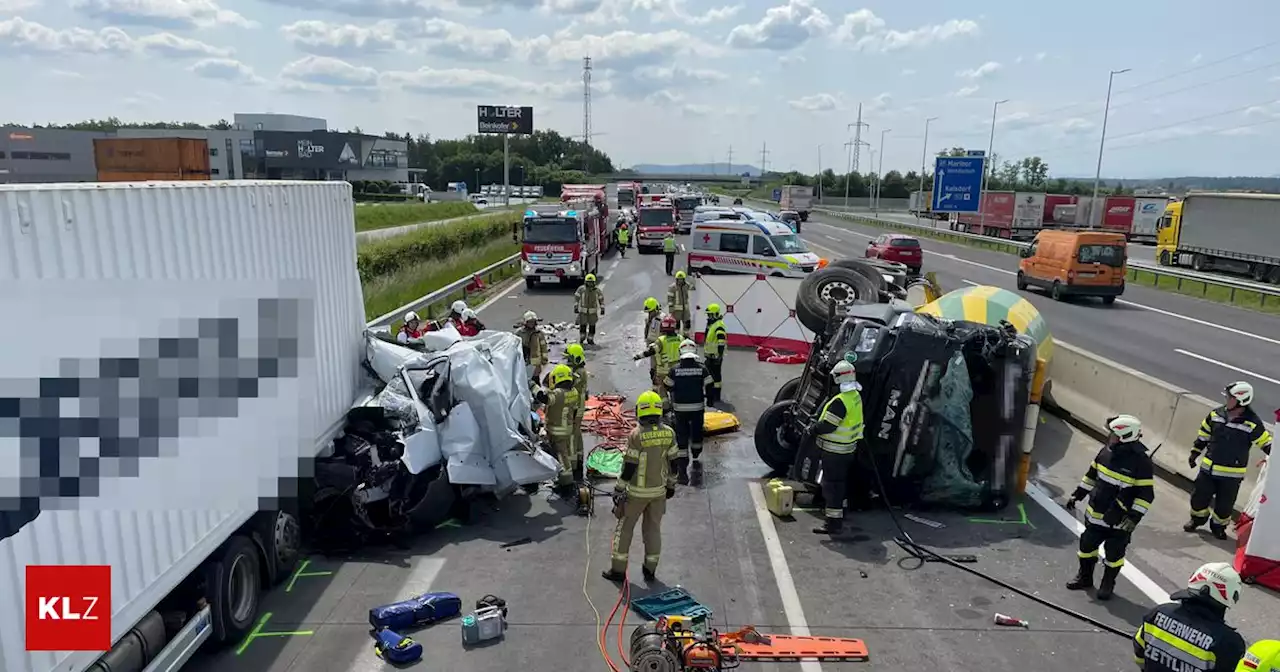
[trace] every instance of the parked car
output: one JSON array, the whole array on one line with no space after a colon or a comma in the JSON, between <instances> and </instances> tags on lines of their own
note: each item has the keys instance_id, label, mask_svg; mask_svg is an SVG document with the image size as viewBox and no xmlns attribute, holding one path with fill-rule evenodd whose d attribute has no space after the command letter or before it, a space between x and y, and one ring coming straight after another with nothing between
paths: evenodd
<instances>
[{"instance_id":1,"label":"parked car","mask_svg":"<svg viewBox=\"0 0 1280 672\"><path fill-rule=\"evenodd\" d=\"M868 244L865 256L904 264L915 274L920 274L923 263L923 251L918 240L911 236L895 233L882 234Z\"/></svg>"},{"instance_id":2,"label":"parked car","mask_svg":"<svg viewBox=\"0 0 1280 672\"><path fill-rule=\"evenodd\" d=\"M779 219L790 226L795 233L801 233L801 222L803 221L800 213L792 210L784 210L779 213Z\"/></svg>"}]
</instances>

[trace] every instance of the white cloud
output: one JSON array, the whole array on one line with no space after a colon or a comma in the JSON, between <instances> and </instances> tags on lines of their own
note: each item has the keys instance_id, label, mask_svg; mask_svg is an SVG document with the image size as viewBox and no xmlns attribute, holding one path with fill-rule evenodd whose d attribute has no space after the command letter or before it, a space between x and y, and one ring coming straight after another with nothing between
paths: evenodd
<instances>
[{"instance_id":1,"label":"white cloud","mask_svg":"<svg viewBox=\"0 0 1280 672\"><path fill-rule=\"evenodd\" d=\"M646 98L662 90L678 89L692 84L705 85L726 81L729 77L723 72L707 69L687 68L680 66L643 66L626 72L611 72L610 78L601 82L609 84L608 93L614 93L625 98Z\"/></svg>"},{"instance_id":2,"label":"white cloud","mask_svg":"<svg viewBox=\"0 0 1280 672\"><path fill-rule=\"evenodd\" d=\"M1095 127L1094 123L1085 119L1076 117L1070 118L1062 122L1059 126L1060 130L1065 134L1070 135L1079 135L1091 133Z\"/></svg>"},{"instance_id":3,"label":"white cloud","mask_svg":"<svg viewBox=\"0 0 1280 672\"><path fill-rule=\"evenodd\" d=\"M371 89L377 87L379 80L379 73L374 68L354 65L342 60L330 57L310 55L285 65L280 74L281 82L286 89L308 91Z\"/></svg>"},{"instance_id":4,"label":"white cloud","mask_svg":"<svg viewBox=\"0 0 1280 672\"><path fill-rule=\"evenodd\" d=\"M989 61L977 67L956 72L957 77L976 80L984 78L1001 70L1003 66L999 62Z\"/></svg>"},{"instance_id":5,"label":"white cloud","mask_svg":"<svg viewBox=\"0 0 1280 672\"><path fill-rule=\"evenodd\" d=\"M916 69L903 69L900 73L901 76L912 76L918 73Z\"/></svg>"},{"instance_id":6,"label":"white cloud","mask_svg":"<svg viewBox=\"0 0 1280 672\"><path fill-rule=\"evenodd\" d=\"M728 46L741 49L759 49L781 51L795 49L814 37L827 33L833 27L830 18L808 0L788 0L786 4L768 9L762 19L755 23L738 25L730 31L727 41Z\"/></svg>"},{"instance_id":7,"label":"white cloud","mask_svg":"<svg viewBox=\"0 0 1280 672\"><path fill-rule=\"evenodd\" d=\"M516 95L547 99L562 99L580 95L582 85L577 82L546 83L534 82L522 77L514 77L481 70L453 69L434 69L425 67L411 72L388 72L383 74L381 80L384 86L403 90L408 92L443 97L469 97L489 95Z\"/></svg>"},{"instance_id":8,"label":"white cloud","mask_svg":"<svg viewBox=\"0 0 1280 672\"><path fill-rule=\"evenodd\" d=\"M746 82L749 86L763 86L763 80L757 76L753 76L748 78Z\"/></svg>"},{"instance_id":9,"label":"white cloud","mask_svg":"<svg viewBox=\"0 0 1280 672\"><path fill-rule=\"evenodd\" d=\"M792 108L808 112L825 112L837 110L841 107L841 103L835 96L825 93L819 93L812 95L803 97L796 100L792 100L788 103Z\"/></svg>"},{"instance_id":10,"label":"white cloud","mask_svg":"<svg viewBox=\"0 0 1280 672\"><path fill-rule=\"evenodd\" d=\"M1191 65L1195 65L1199 63L1203 60L1203 54L1197 53L1189 61Z\"/></svg>"},{"instance_id":11,"label":"white cloud","mask_svg":"<svg viewBox=\"0 0 1280 672\"><path fill-rule=\"evenodd\" d=\"M83 74L78 72L60 69L53 69L48 72L53 76L65 79L83 79Z\"/></svg>"},{"instance_id":12,"label":"white cloud","mask_svg":"<svg viewBox=\"0 0 1280 672\"><path fill-rule=\"evenodd\" d=\"M1037 62L1045 60L1047 56L1047 52L1037 52L1034 58Z\"/></svg>"},{"instance_id":13,"label":"white cloud","mask_svg":"<svg viewBox=\"0 0 1280 672\"><path fill-rule=\"evenodd\" d=\"M892 95L886 92L875 96L867 107L868 110L872 112L877 112L889 109L892 105Z\"/></svg>"},{"instance_id":14,"label":"white cloud","mask_svg":"<svg viewBox=\"0 0 1280 672\"><path fill-rule=\"evenodd\" d=\"M951 95L958 98L964 98L969 97L978 92L980 87L974 85L963 87L953 92Z\"/></svg>"},{"instance_id":15,"label":"white cloud","mask_svg":"<svg viewBox=\"0 0 1280 672\"><path fill-rule=\"evenodd\" d=\"M779 65L788 66L798 65L804 63L806 60L805 56L798 54L784 54L778 58Z\"/></svg>"},{"instance_id":16,"label":"white cloud","mask_svg":"<svg viewBox=\"0 0 1280 672\"><path fill-rule=\"evenodd\" d=\"M0 0L0 13L7 14L15 14L36 7L40 4L40 0Z\"/></svg>"},{"instance_id":17,"label":"white cloud","mask_svg":"<svg viewBox=\"0 0 1280 672\"><path fill-rule=\"evenodd\" d=\"M979 33L979 25L975 21L967 19L952 19L939 24L932 24L905 31L888 29L886 22L867 9L862 9L845 16L834 36L837 41L862 51L887 52L911 48L922 48L963 36L972 36Z\"/></svg>"},{"instance_id":18,"label":"white cloud","mask_svg":"<svg viewBox=\"0 0 1280 672\"><path fill-rule=\"evenodd\" d=\"M535 63L572 64L576 68L584 56L591 55L595 68L621 70L628 70L649 65L662 65L685 57L712 57L718 55L718 50L708 46L700 39L683 31L669 30L656 33L640 33L623 30L604 35L584 35L574 38L544 35L527 41L522 45L529 59Z\"/></svg>"},{"instance_id":19,"label":"white cloud","mask_svg":"<svg viewBox=\"0 0 1280 672\"><path fill-rule=\"evenodd\" d=\"M1237 127L1235 128L1229 128L1220 130L1215 134L1225 136L1248 136L1257 134L1257 129L1246 127Z\"/></svg>"},{"instance_id":20,"label":"white cloud","mask_svg":"<svg viewBox=\"0 0 1280 672\"><path fill-rule=\"evenodd\" d=\"M669 21L679 25L704 25L732 19L743 9L742 5L729 5L711 8L701 14L691 14L686 7L687 0L623 0L615 5L625 14L639 14L648 17L652 23L661 24Z\"/></svg>"},{"instance_id":21,"label":"white cloud","mask_svg":"<svg viewBox=\"0 0 1280 672\"><path fill-rule=\"evenodd\" d=\"M258 76L252 68L237 60L222 58L203 59L193 64L189 69L198 76L210 79L221 80L239 84L259 84L264 83L264 79Z\"/></svg>"},{"instance_id":22,"label":"white cloud","mask_svg":"<svg viewBox=\"0 0 1280 672\"><path fill-rule=\"evenodd\" d=\"M1014 60L1015 65L1016 64L1022 64L1024 60L1024 58L1022 55L1018 55Z\"/></svg>"},{"instance_id":23,"label":"white cloud","mask_svg":"<svg viewBox=\"0 0 1280 672\"><path fill-rule=\"evenodd\" d=\"M224 25L243 27L255 27L259 25L236 12L225 9L212 0L74 0L72 4L73 9L104 22L115 24L147 26L165 29L186 30Z\"/></svg>"},{"instance_id":24,"label":"white cloud","mask_svg":"<svg viewBox=\"0 0 1280 672\"><path fill-rule=\"evenodd\" d=\"M127 55L150 54L174 57L223 57L231 55L230 49L220 48L192 39L177 36L170 33L158 33L135 38L118 28L110 27L95 31L81 28L55 29L19 18L0 21L0 51L12 53L33 55L78 54L100 55L105 54Z\"/></svg>"},{"instance_id":25,"label":"white cloud","mask_svg":"<svg viewBox=\"0 0 1280 672\"><path fill-rule=\"evenodd\" d=\"M526 44L504 29L493 29L474 27L441 19L430 19L423 21L404 21L399 28L400 35L407 38L421 38L425 43L425 49L433 54L469 62L480 61L497 61L508 60L516 56Z\"/></svg>"},{"instance_id":26,"label":"white cloud","mask_svg":"<svg viewBox=\"0 0 1280 672\"><path fill-rule=\"evenodd\" d=\"M281 26L280 31L290 43L302 50L310 53L322 55L345 56L382 52L396 49L399 44L395 32L395 27L386 21L368 27L345 24L332 24L321 21L305 20Z\"/></svg>"}]
</instances>

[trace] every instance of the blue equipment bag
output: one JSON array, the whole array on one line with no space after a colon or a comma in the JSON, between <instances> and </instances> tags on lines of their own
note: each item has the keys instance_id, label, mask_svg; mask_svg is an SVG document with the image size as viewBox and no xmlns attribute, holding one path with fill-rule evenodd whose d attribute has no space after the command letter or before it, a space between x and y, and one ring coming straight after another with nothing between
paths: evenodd
<instances>
[{"instance_id":1,"label":"blue equipment bag","mask_svg":"<svg viewBox=\"0 0 1280 672\"><path fill-rule=\"evenodd\" d=\"M374 651L377 656L394 664L400 665L413 663L421 659L423 652L422 645L411 639L388 629L382 629L371 632L375 640Z\"/></svg>"},{"instance_id":2,"label":"blue equipment bag","mask_svg":"<svg viewBox=\"0 0 1280 672\"><path fill-rule=\"evenodd\" d=\"M462 608L462 601L456 594L444 592L432 592L416 596L399 602L370 609L369 620L374 629L388 628L399 630L407 630L421 627L459 615Z\"/></svg>"}]
</instances>

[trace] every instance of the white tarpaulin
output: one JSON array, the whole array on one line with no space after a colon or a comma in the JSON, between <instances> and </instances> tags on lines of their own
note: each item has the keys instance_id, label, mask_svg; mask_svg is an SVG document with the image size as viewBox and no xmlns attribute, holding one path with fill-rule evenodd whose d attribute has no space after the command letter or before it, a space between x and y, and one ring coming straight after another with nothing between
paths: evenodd
<instances>
[{"instance_id":1,"label":"white tarpaulin","mask_svg":"<svg viewBox=\"0 0 1280 672\"><path fill-rule=\"evenodd\" d=\"M692 298L694 304L693 329L698 343L704 342L707 323L705 311L708 304L717 303L721 306L728 345L732 347L763 347L806 354L814 337L799 321L793 309L801 279L741 274L705 275L697 278Z\"/></svg>"}]
</instances>

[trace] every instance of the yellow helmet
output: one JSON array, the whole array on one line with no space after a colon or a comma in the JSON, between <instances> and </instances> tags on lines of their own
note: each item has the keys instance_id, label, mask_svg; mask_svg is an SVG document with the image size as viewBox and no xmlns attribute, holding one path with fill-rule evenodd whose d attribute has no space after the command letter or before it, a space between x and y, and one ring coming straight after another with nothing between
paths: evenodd
<instances>
[{"instance_id":1,"label":"yellow helmet","mask_svg":"<svg viewBox=\"0 0 1280 672\"><path fill-rule=\"evenodd\" d=\"M644 310L650 312L658 310L661 307L657 299L653 297L648 297L644 302Z\"/></svg>"},{"instance_id":2,"label":"yellow helmet","mask_svg":"<svg viewBox=\"0 0 1280 672\"><path fill-rule=\"evenodd\" d=\"M1237 672L1245 671L1252 672L1266 672L1276 669L1280 669L1280 641L1274 640L1260 640L1249 647L1248 651L1236 668Z\"/></svg>"},{"instance_id":3,"label":"yellow helmet","mask_svg":"<svg viewBox=\"0 0 1280 672\"><path fill-rule=\"evenodd\" d=\"M590 273L585 276L585 283L595 283L597 279L595 275Z\"/></svg>"},{"instance_id":4,"label":"yellow helmet","mask_svg":"<svg viewBox=\"0 0 1280 672\"><path fill-rule=\"evenodd\" d=\"M554 367L550 376L552 387L557 386L565 382L571 382L573 378L572 370L567 365L559 364Z\"/></svg>"},{"instance_id":5,"label":"yellow helmet","mask_svg":"<svg viewBox=\"0 0 1280 672\"><path fill-rule=\"evenodd\" d=\"M707 314L711 316L717 317L721 316L722 312L721 306L717 303L710 303L706 309Z\"/></svg>"},{"instance_id":6,"label":"yellow helmet","mask_svg":"<svg viewBox=\"0 0 1280 672\"><path fill-rule=\"evenodd\" d=\"M675 279L678 280L685 279L687 274L683 271L677 271L675 275Z\"/></svg>"},{"instance_id":7,"label":"yellow helmet","mask_svg":"<svg viewBox=\"0 0 1280 672\"><path fill-rule=\"evenodd\" d=\"M564 352L567 357L574 363L585 363L585 352L583 346L578 343L571 343L566 345Z\"/></svg>"},{"instance_id":8,"label":"yellow helmet","mask_svg":"<svg viewBox=\"0 0 1280 672\"><path fill-rule=\"evenodd\" d=\"M640 394L637 400L636 407L637 418L656 416L661 416L663 403L661 398L656 392L649 390Z\"/></svg>"}]
</instances>

